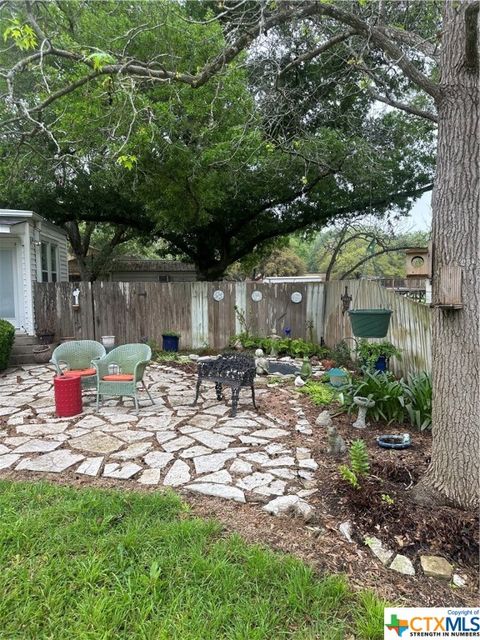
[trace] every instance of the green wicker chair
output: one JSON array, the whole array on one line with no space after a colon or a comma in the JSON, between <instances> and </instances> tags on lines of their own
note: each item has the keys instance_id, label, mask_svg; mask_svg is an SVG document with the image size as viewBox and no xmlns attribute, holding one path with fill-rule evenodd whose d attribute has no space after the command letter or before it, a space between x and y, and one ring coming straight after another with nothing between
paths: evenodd
<instances>
[{"instance_id":1,"label":"green wicker chair","mask_svg":"<svg viewBox=\"0 0 480 640\"><path fill-rule=\"evenodd\" d=\"M126 344L116 348L100 359L92 363L97 371L97 410L99 407L100 397L105 395L110 396L124 396L133 397L136 410L138 410L137 383L141 383L145 389L151 402L155 404L143 380L144 372L151 359L151 348L145 344ZM109 370L109 365L118 365L120 372L112 374Z\"/></svg>"},{"instance_id":2,"label":"green wicker chair","mask_svg":"<svg viewBox=\"0 0 480 640\"><path fill-rule=\"evenodd\" d=\"M82 340L78 341L68 341L58 346L54 351L50 362L54 365L58 375L65 375L69 377L81 377L82 388L92 388L96 387L96 371L92 366L92 360L103 357L106 352L102 344L91 340ZM66 365L66 368L62 369L61 364Z\"/></svg>"}]
</instances>

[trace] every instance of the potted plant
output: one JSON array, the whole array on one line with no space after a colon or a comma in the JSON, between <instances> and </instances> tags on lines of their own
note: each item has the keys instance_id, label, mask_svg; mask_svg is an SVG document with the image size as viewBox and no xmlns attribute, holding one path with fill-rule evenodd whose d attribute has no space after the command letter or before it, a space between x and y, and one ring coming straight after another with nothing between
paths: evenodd
<instances>
[{"instance_id":1,"label":"potted plant","mask_svg":"<svg viewBox=\"0 0 480 640\"><path fill-rule=\"evenodd\" d=\"M32 349L32 353L34 361L38 364L43 364L49 362L51 355L51 346L42 344L44 345L37 346Z\"/></svg>"},{"instance_id":2,"label":"potted plant","mask_svg":"<svg viewBox=\"0 0 480 640\"><path fill-rule=\"evenodd\" d=\"M357 347L357 354L363 365L365 367L370 370L387 371L390 357L400 357L400 350L389 341L383 341L375 343L364 340L360 340Z\"/></svg>"},{"instance_id":3,"label":"potted plant","mask_svg":"<svg viewBox=\"0 0 480 640\"><path fill-rule=\"evenodd\" d=\"M176 332L172 331L166 331L162 333L162 345L163 351L176 352L178 351L179 345L180 334Z\"/></svg>"},{"instance_id":4,"label":"potted plant","mask_svg":"<svg viewBox=\"0 0 480 640\"><path fill-rule=\"evenodd\" d=\"M37 329L36 335L38 339L40 344L45 345L52 344L54 340L55 334L55 330L48 328Z\"/></svg>"}]
</instances>

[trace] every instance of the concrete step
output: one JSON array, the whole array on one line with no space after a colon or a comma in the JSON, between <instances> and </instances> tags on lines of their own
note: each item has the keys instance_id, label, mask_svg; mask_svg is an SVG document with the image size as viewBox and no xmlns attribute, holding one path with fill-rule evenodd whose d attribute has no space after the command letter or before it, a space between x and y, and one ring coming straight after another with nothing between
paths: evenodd
<instances>
[{"instance_id":1,"label":"concrete step","mask_svg":"<svg viewBox=\"0 0 480 640\"><path fill-rule=\"evenodd\" d=\"M10 357L9 364L10 365L34 364L35 362L33 355L33 349L39 345L39 342L36 336L31 336L24 334L16 334ZM51 345L51 350L52 352L55 345Z\"/></svg>"},{"instance_id":2,"label":"concrete step","mask_svg":"<svg viewBox=\"0 0 480 640\"><path fill-rule=\"evenodd\" d=\"M9 366L21 365L26 364L35 364L35 362L33 358L33 356L30 352L30 354L18 355L11 355L9 362Z\"/></svg>"},{"instance_id":3,"label":"concrete step","mask_svg":"<svg viewBox=\"0 0 480 640\"><path fill-rule=\"evenodd\" d=\"M38 344L38 340L36 336L34 336L23 334L17 334L16 333L15 338L14 346L27 345L36 345Z\"/></svg>"}]
</instances>

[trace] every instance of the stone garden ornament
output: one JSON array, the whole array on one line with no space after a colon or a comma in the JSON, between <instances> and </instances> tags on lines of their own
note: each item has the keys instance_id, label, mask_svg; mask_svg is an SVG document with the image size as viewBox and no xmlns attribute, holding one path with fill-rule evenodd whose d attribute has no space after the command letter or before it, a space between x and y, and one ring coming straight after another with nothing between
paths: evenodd
<instances>
[{"instance_id":1,"label":"stone garden ornament","mask_svg":"<svg viewBox=\"0 0 480 640\"><path fill-rule=\"evenodd\" d=\"M329 428L332 424L332 419L329 412L327 410L323 410L319 415L316 420L315 425L319 427L324 427Z\"/></svg>"},{"instance_id":2,"label":"stone garden ornament","mask_svg":"<svg viewBox=\"0 0 480 640\"><path fill-rule=\"evenodd\" d=\"M269 360L265 356L263 350L259 348L255 352L255 361L256 371L257 375L269 375Z\"/></svg>"},{"instance_id":3,"label":"stone garden ornament","mask_svg":"<svg viewBox=\"0 0 480 640\"><path fill-rule=\"evenodd\" d=\"M354 398L354 402L358 407L358 416L356 421L352 424L353 428L362 429L366 428L366 418L367 410L375 405L375 401L371 399L366 397L356 396Z\"/></svg>"},{"instance_id":4,"label":"stone garden ornament","mask_svg":"<svg viewBox=\"0 0 480 640\"><path fill-rule=\"evenodd\" d=\"M336 428L333 424L327 427L327 454L331 455L335 457L340 457L346 453L347 449L344 439L338 433Z\"/></svg>"}]
</instances>

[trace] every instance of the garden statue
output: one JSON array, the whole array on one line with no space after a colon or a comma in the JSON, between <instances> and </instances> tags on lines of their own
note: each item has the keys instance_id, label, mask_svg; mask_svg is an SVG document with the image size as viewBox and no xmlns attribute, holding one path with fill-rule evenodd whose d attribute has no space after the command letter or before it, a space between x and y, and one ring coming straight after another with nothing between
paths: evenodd
<instances>
[{"instance_id":1,"label":"garden statue","mask_svg":"<svg viewBox=\"0 0 480 640\"><path fill-rule=\"evenodd\" d=\"M303 360L302 366L300 372L300 376L301 376L303 380L307 380L312 374L312 367L310 363L309 357L305 357Z\"/></svg>"},{"instance_id":2,"label":"garden statue","mask_svg":"<svg viewBox=\"0 0 480 640\"><path fill-rule=\"evenodd\" d=\"M297 375L294 381L294 385L297 387L302 387L306 384L305 382L300 375Z\"/></svg>"},{"instance_id":3,"label":"garden statue","mask_svg":"<svg viewBox=\"0 0 480 640\"><path fill-rule=\"evenodd\" d=\"M364 397L357 396L353 399L358 408L358 416L356 421L352 424L353 428L362 429L366 428L366 418L367 410L375 405L375 401L371 399Z\"/></svg>"},{"instance_id":4,"label":"garden statue","mask_svg":"<svg viewBox=\"0 0 480 640\"><path fill-rule=\"evenodd\" d=\"M339 435L335 426L332 423L327 429L327 454L337 457L344 455L346 453L347 449L344 439Z\"/></svg>"},{"instance_id":5,"label":"garden statue","mask_svg":"<svg viewBox=\"0 0 480 640\"><path fill-rule=\"evenodd\" d=\"M255 357L256 375L269 375L269 361L265 356L263 350L259 348L255 352Z\"/></svg>"},{"instance_id":6,"label":"garden statue","mask_svg":"<svg viewBox=\"0 0 480 640\"><path fill-rule=\"evenodd\" d=\"M320 413L315 422L316 426L320 427L324 427L329 428L332 424L332 419L329 412L325 410Z\"/></svg>"}]
</instances>

